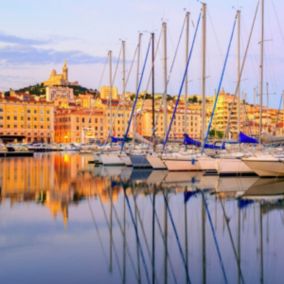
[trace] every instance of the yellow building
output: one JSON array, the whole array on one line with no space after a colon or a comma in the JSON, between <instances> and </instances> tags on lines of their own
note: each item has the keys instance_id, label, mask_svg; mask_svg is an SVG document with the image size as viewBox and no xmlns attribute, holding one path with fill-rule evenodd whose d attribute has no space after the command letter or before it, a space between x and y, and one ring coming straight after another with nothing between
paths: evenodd
<instances>
[{"instance_id":1,"label":"yellow building","mask_svg":"<svg viewBox=\"0 0 284 284\"><path fill-rule=\"evenodd\" d=\"M69 84L68 77L68 69L67 62L65 62L62 69L62 73L61 74L57 74L56 70L54 68L51 72L48 80L44 82L44 85L47 86L64 86Z\"/></svg>"},{"instance_id":2,"label":"yellow building","mask_svg":"<svg viewBox=\"0 0 284 284\"><path fill-rule=\"evenodd\" d=\"M185 107L182 101L179 106L174 119L169 137L172 139L182 139L185 132L193 138L198 138L200 134L201 121L200 110L199 108L197 109L192 105L189 106L185 116ZM144 103L143 109L137 117L137 129L139 134L146 137L152 137L153 128L152 125L152 101L147 99ZM161 101L157 100L155 104L155 126L156 136L163 139L167 129L164 129L164 115L161 109ZM168 103L167 120L167 126L169 126L175 102Z\"/></svg>"},{"instance_id":3,"label":"yellow building","mask_svg":"<svg viewBox=\"0 0 284 284\"><path fill-rule=\"evenodd\" d=\"M119 99L118 94L118 90L117 88L113 86L112 88L109 86L102 86L100 89L100 96L102 100L109 100L110 98L114 100L118 100Z\"/></svg>"},{"instance_id":4,"label":"yellow building","mask_svg":"<svg viewBox=\"0 0 284 284\"><path fill-rule=\"evenodd\" d=\"M17 98L13 97L9 97L7 98L0 98L0 136L7 136L12 137L22 136L26 142L47 142L49 143L54 141L54 105L45 101L36 101L31 98L27 100L23 101Z\"/></svg>"}]
</instances>

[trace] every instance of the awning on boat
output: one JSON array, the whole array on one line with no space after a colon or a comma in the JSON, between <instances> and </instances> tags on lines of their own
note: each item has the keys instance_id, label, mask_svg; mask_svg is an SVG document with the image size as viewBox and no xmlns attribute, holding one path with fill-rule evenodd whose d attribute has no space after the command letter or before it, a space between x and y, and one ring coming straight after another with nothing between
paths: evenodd
<instances>
[{"instance_id":1,"label":"awning on boat","mask_svg":"<svg viewBox=\"0 0 284 284\"><path fill-rule=\"evenodd\" d=\"M257 144L259 143L258 140L245 134L242 132L240 132L239 135L239 143L253 144Z\"/></svg>"}]
</instances>

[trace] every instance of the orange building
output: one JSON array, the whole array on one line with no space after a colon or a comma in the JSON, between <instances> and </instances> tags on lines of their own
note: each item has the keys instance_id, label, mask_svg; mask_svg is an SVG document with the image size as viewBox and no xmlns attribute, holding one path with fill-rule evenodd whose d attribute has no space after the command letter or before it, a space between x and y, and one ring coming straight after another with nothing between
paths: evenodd
<instances>
[{"instance_id":1,"label":"orange building","mask_svg":"<svg viewBox=\"0 0 284 284\"><path fill-rule=\"evenodd\" d=\"M107 129L105 125L105 118L103 110L98 110L79 108L74 109L57 109L55 116L55 142L60 143L71 143L69 142L86 143L89 139L95 140L99 140L103 141L107 136Z\"/></svg>"},{"instance_id":2,"label":"orange building","mask_svg":"<svg viewBox=\"0 0 284 284\"><path fill-rule=\"evenodd\" d=\"M24 141L29 142L47 142L49 143L54 141L54 108L53 104L40 100L36 101L33 97L25 95L22 99L15 97L0 98L0 135L13 137L22 136L24 137Z\"/></svg>"}]
</instances>

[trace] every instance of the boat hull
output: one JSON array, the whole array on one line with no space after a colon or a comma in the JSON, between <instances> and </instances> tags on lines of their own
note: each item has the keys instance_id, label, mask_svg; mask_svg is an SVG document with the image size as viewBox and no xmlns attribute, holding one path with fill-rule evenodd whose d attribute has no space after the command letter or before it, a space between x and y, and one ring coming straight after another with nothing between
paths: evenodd
<instances>
[{"instance_id":1,"label":"boat hull","mask_svg":"<svg viewBox=\"0 0 284 284\"><path fill-rule=\"evenodd\" d=\"M167 169L166 165L164 163L158 156L152 155L147 155L146 157L148 161L153 169L161 170L163 169Z\"/></svg>"},{"instance_id":2,"label":"boat hull","mask_svg":"<svg viewBox=\"0 0 284 284\"><path fill-rule=\"evenodd\" d=\"M164 160L163 160L169 172L170 171L199 171L201 170L200 167L198 160L194 159L190 160L172 159L166 159Z\"/></svg>"},{"instance_id":3,"label":"boat hull","mask_svg":"<svg viewBox=\"0 0 284 284\"><path fill-rule=\"evenodd\" d=\"M100 160L103 165L106 166L121 166L125 165L124 161L120 158L118 154L101 154L100 156Z\"/></svg>"},{"instance_id":4,"label":"boat hull","mask_svg":"<svg viewBox=\"0 0 284 284\"><path fill-rule=\"evenodd\" d=\"M133 168L142 169L152 168L150 163L148 161L146 157L146 155L141 155L137 154L139 155L130 155L130 157Z\"/></svg>"},{"instance_id":5,"label":"boat hull","mask_svg":"<svg viewBox=\"0 0 284 284\"><path fill-rule=\"evenodd\" d=\"M255 175L255 172L249 167L240 159L236 158L221 158L216 160L217 164L217 171L220 176L228 176L247 175Z\"/></svg>"},{"instance_id":6,"label":"boat hull","mask_svg":"<svg viewBox=\"0 0 284 284\"><path fill-rule=\"evenodd\" d=\"M216 173L217 171L217 166L216 159L209 157L201 157L199 158L198 159L198 163L199 161L200 168L202 171L206 171L208 173Z\"/></svg>"},{"instance_id":7,"label":"boat hull","mask_svg":"<svg viewBox=\"0 0 284 284\"><path fill-rule=\"evenodd\" d=\"M245 159L242 161L258 175L258 176L263 177L284 177L284 161L270 160Z\"/></svg>"}]
</instances>

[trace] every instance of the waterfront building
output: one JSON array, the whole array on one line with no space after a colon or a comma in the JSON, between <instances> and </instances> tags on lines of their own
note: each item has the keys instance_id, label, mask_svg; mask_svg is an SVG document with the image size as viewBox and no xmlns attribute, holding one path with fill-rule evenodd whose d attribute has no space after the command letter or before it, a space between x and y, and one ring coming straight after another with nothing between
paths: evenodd
<instances>
[{"instance_id":1,"label":"waterfront building","mask_svg":"<svg viewBox=\"0 0 284 284\"><path fill-rule=\"evenodd\" d=\"M19 139L29 143L32 142L45 142L50 143L54 141L54 105L45 101L41 100L36 101L32 96L23 96L25 100L20 100L19 98L15 97L0 98L0 137L5 137L11 141L15 140L20 137Z\"/></svg>"},{"instance_id":2,"label":"waterfront building","mask_svg":"<svg viewBox=\"0 0 284 284\"><path fill-rule=\"evenodd\" d=\"M105 116L103 110L98 110L83 108L74 108L72 109L57 109L55 115L55 142L60 143L71 143L69 142L84 143L89 142L89 140L98 141L103 141L107 136L107 129L105 126Z\"/></svg>"},{"instance_id":3,"label":"waterfront building","mask_svg":"<svg viewBox=\"0 0 284 284\"><path fill-rule=\"evenodd\" d=\"M201 109L194 106L196 105L191 105L186 112L186 117L185 114L185 106L184 102L181 102L176 113L175 118L173 122L172 127L170 134L170 139L182 139L185 132L193 138L199 138L200 133L201 121ZM137 121L137 129L139 134L143 136L148 138L152 137L153 132L152 119L152 101L149 99L144 102L143 108L142 112L138 110ZM164 122L163 111L161 107L161 100L156 100L155 125L156 136L162 139L164 138L164 135L167 130L168 129L164 129ZM174 106L175 101L170 102L167 110L167 125L169 125L171 119ZM186 128L185 125L185 118L186 120Z\"/></svg>"}]
</instances>

